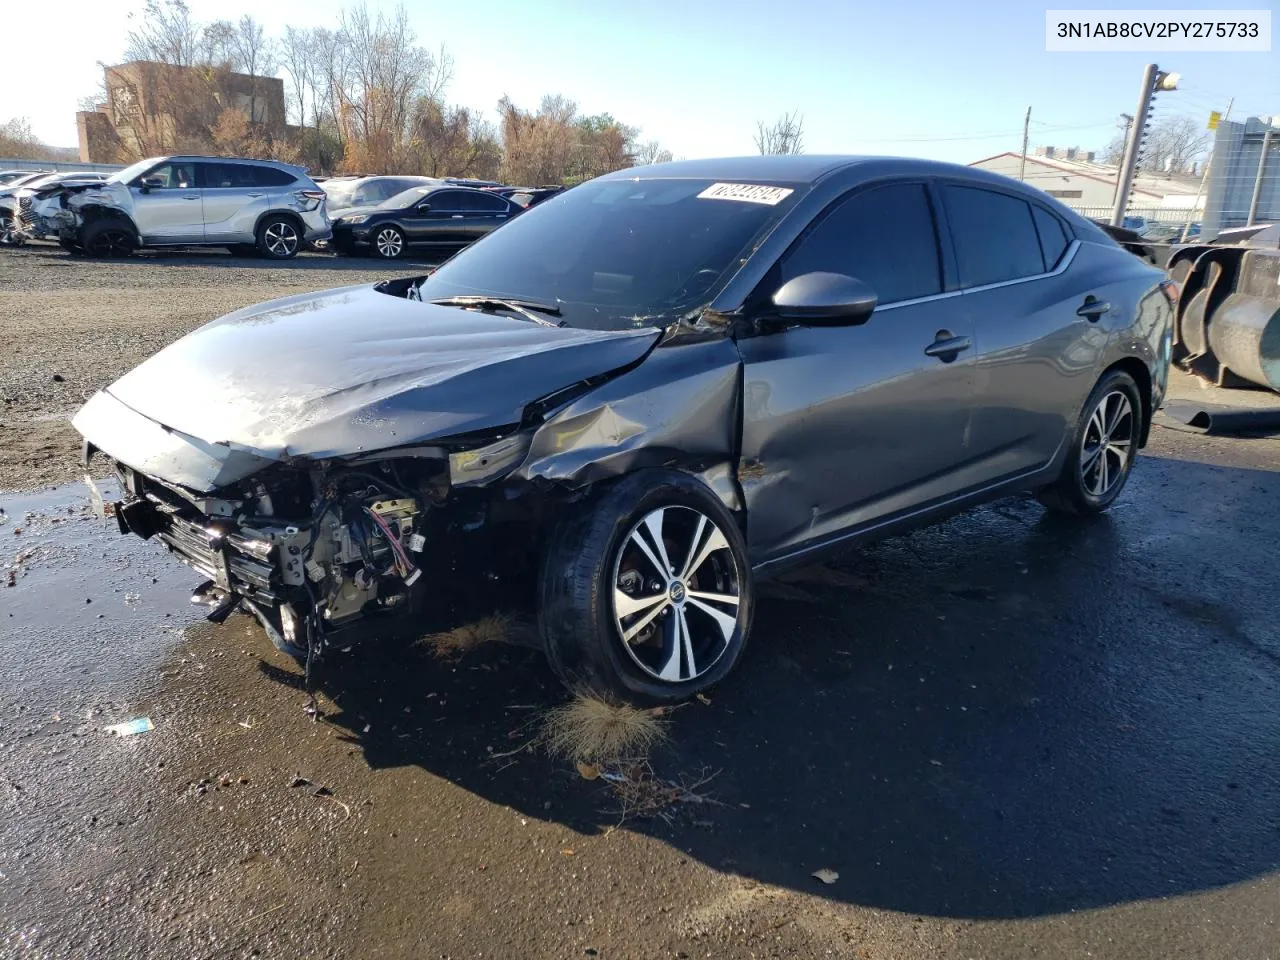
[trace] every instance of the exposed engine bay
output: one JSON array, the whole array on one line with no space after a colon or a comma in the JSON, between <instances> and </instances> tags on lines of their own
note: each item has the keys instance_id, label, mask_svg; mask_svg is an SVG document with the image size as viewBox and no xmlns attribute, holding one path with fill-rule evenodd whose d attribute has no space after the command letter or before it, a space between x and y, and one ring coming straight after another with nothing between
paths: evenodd
<instances>
[{"instance_id":1,"label":"exposed engine bay","mask_svg":"<svg viewBox=\"0 0 1280 960\"><path fill-rule=\"evenodd\" d=\"M503 511L506 498L495 498L482 491L450 491L447 461L418 460L357 468L270 471L210 496L198 496L116 464L116 471L127 496L113 506L121 531L156 539L205 578L191 599L210 608L209 619L219 622L238 608L256 617L279 649L309 663L338 641L345 646L357 638L356 624L421 608L426 591L456 599L461 580L488 585L520 566L518 554L499 555L492 548L494 527L505 524L519 526L523 541L537 537L537 493Z\"/></svg>"}]
</instances>

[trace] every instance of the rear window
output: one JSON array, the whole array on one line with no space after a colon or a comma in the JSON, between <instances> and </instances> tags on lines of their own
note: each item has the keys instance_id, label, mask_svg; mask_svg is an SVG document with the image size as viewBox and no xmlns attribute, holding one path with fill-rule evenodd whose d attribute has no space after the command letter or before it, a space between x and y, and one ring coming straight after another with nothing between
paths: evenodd
<instances>
[{"instance_id":1,"label":"rear window","mask_svg":"<svg viewBox=\"0 0 1280 960\"><path fill-rule=\"evenodd\" d=\"M1044 259L1030 204L1020 198L979 188L948 185L944 190L948 221L955 248L961 283L966 288L1031 277L1045 272Z\"/></svg>"},{"instance_id":2,"label":"rear window","mask_svg":"<svg viewBox=\"0 0 1280 960\"><path fill-rule=\"evenodd\" d=\"M1062 258L1069 244L1068 236L1061 220L1041 207L1033 205L1032 210L1040 244L1045 270L1053 270Z\"/></svg>"}]
</instances>

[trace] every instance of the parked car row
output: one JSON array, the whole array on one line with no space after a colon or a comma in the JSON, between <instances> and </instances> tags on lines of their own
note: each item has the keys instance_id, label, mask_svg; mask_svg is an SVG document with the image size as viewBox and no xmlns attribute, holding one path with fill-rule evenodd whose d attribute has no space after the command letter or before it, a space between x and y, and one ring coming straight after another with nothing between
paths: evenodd
<instances>
[{"instance_id":1,"label":"parked car row","mask_svg":"<svg viewBox=\"0 0 1280 960\"><path fill-rule=\"evenodd\" d=\"M519 187L481 180L411 176L323 177L323 187L301 167L274 161L194 156L150 158L115 173L24 173L17 170L0 174L0 244L11 245L30 239L54 239L71 252L103 257L127 256L140 248L204 246L223 246L238 254L255 254L274 259L290 259L309 246L347 255L366 253L389 260L401 257L414 247L452 250L466 246L532 206L562 191L563 187Z\"/></svg>"}]
</instances>

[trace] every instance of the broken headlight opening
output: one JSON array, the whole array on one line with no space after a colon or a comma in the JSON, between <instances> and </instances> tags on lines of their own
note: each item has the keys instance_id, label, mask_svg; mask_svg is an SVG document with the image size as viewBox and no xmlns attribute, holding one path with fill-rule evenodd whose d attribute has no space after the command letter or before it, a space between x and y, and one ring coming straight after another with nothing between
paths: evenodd
<instances>
[{"instance_id":1,"label":"broken headlight opening","mask_svg":"<svg viewBox=\"0 0 1280 960\"><path fill-rule=\"evenodd\" d=\"M458 559L459 535L473 535L472 552L484 565L491 526L504 518L492 505L512 498L486 490L453 490L453 485L492 479L516 465L528 442L507 435L488 445L453 454L445 448L420 448L402 459L376 459L296 468L280 465L235 485L202 496L143 475L119 463L115 466L126 496L114 505L120 530L158 541L205 578L191 599L210 608L209 619L220 622L238 608L256 617L278 649L310 665L332 647L356 642L369 621L419 608L415 599L426 590L452 597L441 581L453 574L473 575ZM527 520L523 504L506 518Z\"/></svg>"}]
</instances>

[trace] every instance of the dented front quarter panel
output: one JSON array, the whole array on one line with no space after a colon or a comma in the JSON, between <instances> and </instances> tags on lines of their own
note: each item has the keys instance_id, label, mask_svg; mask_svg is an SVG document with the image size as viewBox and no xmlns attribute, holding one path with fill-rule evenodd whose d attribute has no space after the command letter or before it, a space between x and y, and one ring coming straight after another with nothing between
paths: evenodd
<instances>
[{"instance_id":1,"label":"dented front quarter panel","mask_svg":"<svg viewBox=\"0 0 1280 960\"><path fill-rule=\"evenodd\" d=\"M640 364L571 402L535 431L527 458L510 478L578 487L649 467L670 466L705 472L708 485L732 508L739 500L732 470L737 441L742 363L735 343L727 337L687 340L671 338L658 345Z\"/></svg>"}]
</instances>

